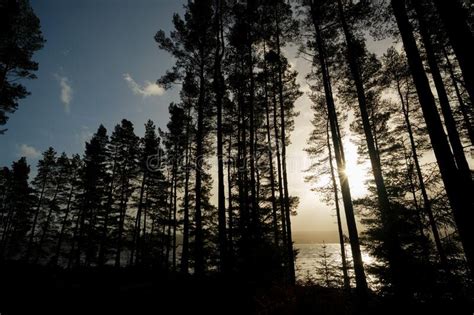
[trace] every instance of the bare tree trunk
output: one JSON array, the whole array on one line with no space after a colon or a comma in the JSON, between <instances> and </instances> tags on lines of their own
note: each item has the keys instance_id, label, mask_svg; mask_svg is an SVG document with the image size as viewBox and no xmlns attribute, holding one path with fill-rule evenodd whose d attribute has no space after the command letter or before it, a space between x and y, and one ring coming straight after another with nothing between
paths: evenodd
<instances>
[{"instance_id":1,"label":"bare tree trunk","mask_svg":"<svg viewBox=\"0 0 474 315\"><path fill-rule=\"evenodd\" d=\"M62 222L60 232L58 238L55 255L54 256L52 260L53 264L57 264L61 254L61 249L65 231L67 222L68 216L70 212L73 194L74 190L72 185L71 188L69 192L66 208Z\"/></svg>"},{"instance_id":2,"label":"bare tree trunk","mask_svg":"<svg viewBox=\"0 0 474 315\"><path fill-rule=\"evenodd\" d=\"M459 0L453 0L449 1L443 0L433 0L436 6L439 14L445 26L451 44L459 62L463 75L467 90L470 96L471 103L474 104L474 51L474 37L467 20L468 18L468 14L467 10L463 9Z\"/></svg>"},{"instance_id":3,"label":"bare tree trunk","mask_svg":"<svg viewBox=\"0 0 474 315\"><path fill-rule=\"evenodd\" d=\"M186 141L185 148L185 171L184 194L184 204L183 227L183 240L181 258L181 272L188 275L189 269L189 181L190 177L189 158L190 151L189 146L189 131L190 127L189 116L189 110L188 112L188 119L186 127L186 131L185 140Z\"/></svg>"},{"instance_id":4,"label":"bare tree trunk","mask_svg":"<svg viewBox=\"0 0 474 315\"><path fill-rule=\"evenodd\" d=\"M48 232L50 222L53 211L53 204L56 200L60 187L59 182L56 186L55 191L53 197L50 202L49 209L46 220L44 224L43 231L42 231L40 239L37 246L38 252L35 259L36 264L41 257L41 252L46 236Z\"/></svg>"},{"instance_id":5,"label":"bare tree trunk","mask_svg":"<svg viewBox=\"0 0 474 315\"><path fill-rule=\"evenodd\" d=\"M457 80L454 73L453 67L445 47L443 45L443 54L445 58L447 65L448 70L452 84L455 90L456 96L458 100L460 109L462 114L465 127L467 130L471 145L474 147L474 129L471 122L472 119L469 114L470 110L472 115L472 109L468 108L463 99L457 83Z\"/></svg>"},{"instance_id":6,"label":"bare tree trunk","mask_svg":"<svg viewBox=\"0 0 474 315\"><path fill-rule=\"evenodd\" d=\"M78 233L80 222L81 215L80 210L77 215L73 232L71 248L69 253L69 257L67 267L67 269L70 269L73 265L76 258L75 256L76 250L76 246L78 242Z\"/></svg>"},{"instance_id":7,"label":"bare tree trunk","mask_svg":"<svg viewBox=\"0 0 474 315\"><path fill-rule=\"evenodd\" d=\"M380 215L384 234L384 245L387 250L388 258L391 274L391 278L396 296L406 298L409 293L404 289L405 285L402 263L403 259L403 254L396 226L397 226L398 218L391 207L382 172L381 164L375 144L367 109L367 101L358 63L358 56L354 46L354 39L346 20L342 1L338 0L339 16L343 30L347 46L346 57L348 61L350 70L357 92L357 98L369 155L377 192Z\"/></svg>"},{"instance_id":8,"label":"bare tree trunk","mask_svg":"<svg viewBox=\"0 0 474 315\"><path fill-rule=\"evenodd\" d=\"M273 124L275 143L275 151L277 163L278 192L279 198L280 215L282 224L282 237L283 247L286 251L287 245L287 235L286 220L284 200L283 187L281 159L280 150L280 135L278 131L278 125L277 121L278 117L277 112L277 107L276 92L274 89L273 94ZM286 259L285 261L286 265L287 263Z\"/></svg>"},{"instance_id":9,"label":"bare tree trunk","mask_svg":"<svg viewBox=\"0 0 474 315\"><path fill-rule=\"evenodd\" d=\"M418 20L421 36L425 49L428 62L435 85L444 119L445 124L448 134L448 138L452 148L457 166L466 183L471 183L471 189L473 192L472 177L471 172L467 161L454 118L449 100L438 65L433 45L432 46L431 37L423 15L423 9L420 2L414 1L414 5Z\"/></svg>"},{"instance_id":10,"label":"bare tree trunk","mask_svg":"<svg viewBox=\"0 0 474 315\"><path fill-rule=\"evenodd\" d=\"M227 243L228 245L229 269L232 270L234 251L233 245L234 241L234 234L233 230L234 222L233 207L232 184L232 169L234 161L231 156L232 152L232 133L229 134L228 147L227 174L228 186L227 184L228 192L228 234L227 232L228 239Z\"/></svg>"},{"instance_id":11,"label":"bare tree trunk","mask_svg":"<svg viewBox=\"0 0 474 315\"><path fill-rule=\"evenodd\" d=\"M266 126L266 130L268 150L268 158L270 166L270 177L271 199L272 207L273 229L275 246L279 247L279 238L280 240L279 231L278 221L277 214L277 207L275 187L275 178L273 160L273 150L271 134L270 127L270 116L268 92L268 87L267 76L268 78L267 64L265 59L266 51L266 44L264 41L264 48L263 52L264 56L264 92L265 104Z\"/></svg>"},{"instance_id":12,"label":"bare tree trunk","mask_svg":"<svg viewBox=\"0 0 474 315\"><path fill-rule=\"evenodd\" d=\"M326 125L327 148L328 148L331 178L333 189L335 206L336 210L336 214L338 230L338 234L340 246L342 267L343 274L344 288L346 291L350 291L350 278L349 280L347 261L346 257L345 244L341 218L339 202L339 196L337 184L334 171L333 158L332 154L332 150L330 142L330 138L329 117L328 118Z\"/></svg>"},{"instance_id":13,"label":"bare tree trunk","mask_svg":"<svg viewBox=\"0 0 474 315\"><path fill-rule=\"evenodd\" d=\"M112 209L113 197L114 187L114 183L116 172L117 163L116 159L117 151L114 151L112 171L108 194L107 198L107 202L104 213L104 221L102 227L98 255L98 266L101 267L106 263L105 258L106 260L106 246L108 234L108 225L109 213Z\"/></svg>"},{"instance_id":14,"label":"bare tree trunk","mask_svg":"<svg viewBox=\"0 0 474 315\"><path fill-rule=\"evenodd\" d=\"M225 193L224 180L223 149L222 111L223 99L225 86L221 68L221 64L224 51L224 41L221 37L221 31L222 27L221 22L222 8L220 0L216 0L215 5L215 23L216 39L217 39L215 56L214 71L214 80L213 84L217 111L217 151L218 173L218 240L219 246L220 270L224 273L228 271L228 260L227 245L226 224Z\"/></svg>"},{"instance_id":15,"label":"bare tree trunk","mask_svg":"<svg viewBox=\"0 0 474 315\"><path fill-rule=\"evenodd\" d=\"M118 230L117 245L115 259L115 267L120 269L121 265L121 260L123 237L124 229L124 225L126 213L127 206L126 201L126 191L128 188L128 180L124 178L122 178L122 183L121 194L119 220ZM121 176L125 177L124 175Z\"/></svg>"},{"instance_id":16,"label":"bare tree trunk","mask_svg":"<svg viewBox=\"0 0 474 315\"><path fill-rule=\"evenodd\" d=\"M255 165L255 116L255 106L254 102L255 86L253 69L254 65L253 52L252 48L251 35L247 34L247 44L248 64L249 88L248 108L249 114L249 153L250 155L248 160L250 163L250 202L251 208L250 229L251 235L257 239L260 239L259 217L259 213L256 190ZM250 9L250 2L247 2L247 8ZM252 246L255 244L248 244Z\"/></svg>"},{"instance_id":17,"label":"bare tree trunk","mask_svg":"<svg viewBox=\"0 0 474 315\"><path fill-rule=\"evenodd\" d=\"M40 195L34 217L32 227L30 233L29 241L27 247L26 256L26 260L29 260L34 241L34 237L38 218L41 209L42 201L43 203L44 193L45 189L47 180L46 175L44 179Z\"/></svg>"},{"instance_id":18,"label":"bare tree trunk","mask_svg":"<svg viewBox=\"0 0 474 315\"><path fill-rule=\"evenodd\" d=\"M175 175L173 170L169 170L168 173L169 180L167 181L171 183L170 187L169 198L169 205L167 215L167 228L165 240L166 240L165 265L167 270L169 269L170 259L170 255L172 244L171 228L172 222L172 217L174 205L174 191Z\"/></svg>"},{"instance_id":19,"label":"bare tree trunk","mask_svg":"<svg viewBox=\"0 0 474 315\"><path fill-rule=\"evenodd\" d=\"M430 225L433 235L435 241L435 245L439 256L440 261L444 269L448 272L448 263L446 254L442 245L440 236L438 228L432 211L431 202L429 198L423 177L417 151L416 143L414 137L410 119L408 114L410 113L409 109L408 98L405 102L398 81L397 83L397 89L400 99L402 106L402 110L405 122L406 129L409 136L411 150L420 189L422 194L424 210L428 217Z\"/></svg>"},{"instance_id":20,"label":"bare tree trunk","mask_svg":"<svg viewBox=\"0 0 474 315\"><path fill-rule=\"evenodd\" d=\"M148 171L144 170L141 183L139 199L137 212L136 214L134 228L133 232L132 243L130 253L130 259L129 264L132 265L137 264L138 250L139 252L138 245L140 237L142 209L143 207L143 198L145 190L147 177L147 172Z\"/></svg>"},{"instance_id":21,"label":"bare tree trunk","mask_svg":"<svg viewBox=\"0 0 474 315\"><path fill-rule=\"evenodd\" d=\"M177 229L177 190L178 180L176 172L177 172L177 167L175 164L174 177L174 181L173 206L173 214L172 221L173 225L172 246L172 267L173 271L176 271L177 261L176 255L177 241L176 235Z\"/></svg>"},{"instance_id":22,"label":"bare tree trunk","mask_svg":"<svg viewBox=\"0 0 474 315\"><path fill-rule=\"evenodd\" d=\"M338 173L347 224L352 255L354 263L354 269L356 281L356 288L361 308L365 308L368 300L368 290L367 283L361 251L360 244L354 212L350 188L349 181L345 172L345 160L341 134L339 128L334 100L332 92L332 88L326 58L326 54L324 45L324 41L321 34L319 23L319 9L313 1L311 8L312 20L315 28L316 42L324 89L332 138Z\"/></svg>"},{"instance_id":23,"label":"bare tree trunk","mask_svg":"<svg viewBox=\"0 0 474 315\"><path fill-rule=\"evenodd\" d=\"M293 246L291 226L291 213L289 197L286 161L286 132L285 109L283 94L283 71L281 59L282 58L280 48L280 40L279 17L277 12L276 17L276 44L278 59L278 90L280 107L281 135L281 161L283 180L284 202L285 212L287 247L289 281L292 285L296 282L295 272L295 260Z\"/></svg>"},{"instance_id":24,"label":"bare tree trunk","mask_svg":"<svg viewBox=\"0 0 474 315\"><path fill-rule=\"evenodd\" d=\"M205 267L204 264L204 246L202 220L202 173L203 171L201 165L204 160L203 151L204 131L204 105L205 97L204 74L204 65L201 65L199 80L200 89L197 107L197 121L196 144L196 153L195 168L196 172L195 179L195 239L194 247L195 263L195 275L199 277L203 276Z\"/></svg>"},{"instance_id":25,"label":"bare tree trunk","mask_svg":"<svg viewBox=\"0 0 474 315\"><path fill-rule=\"evenodd\" d=\"M455 219L471 273L474 269L474 231L469 227L474 218L472 210L474 206L471 198L472 194L469 183L465 183L457 168L442 126L441 120L437 111L435 101L430 88L429 82L426 76L410 23L407 16L404 0L391 0L391 3L403 41L409 64L427 126L433 148L441 173L446 190L453 212Z\"/></svg>"}]
</instances>

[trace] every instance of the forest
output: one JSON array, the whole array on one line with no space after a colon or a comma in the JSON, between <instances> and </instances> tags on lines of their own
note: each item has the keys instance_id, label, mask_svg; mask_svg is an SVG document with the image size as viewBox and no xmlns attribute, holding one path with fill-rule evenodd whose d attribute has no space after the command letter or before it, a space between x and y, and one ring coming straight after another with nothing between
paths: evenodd
<instances>
[{"instance_id":1,"label":"forest","mask_svg":"<svg viewBox=\"0 0 474 315\"><path fill-rule=\"evenodd\" d=\"M50 146L32 166L25 156L0 169L0 314L60 313L64 314L89 312L142 314L151 307L156 311L251 314L398 314L403 311L442 314L471 314L474 310L474 192L473 173L474 125L474 18L471 0L188 0L182 13L169 17L174 27L170 33L158 29L152 41L172 58L174 64L164 73L156 73L157 85L166 90L179 89L179 100L168 105L169 123L158 127L151 116L141 136L129 119L120 120L111 131L100 125L78 155L59 152ZM320 199L333 209L338 229L340 262L331 265L324 250L317 272L324 281L297 278L297 254L292 235L292 219L297 215L299 196L290 194L288 151L298 115L308 116L313 126L304 153L311 161L304 180L312 185L315 199ZM21 82L35 78L39 65L33 57L46 43L39 20L27 0L0 0L0 127L5 127L23 98L34 98ZM358 156L369 161L368 193L362 197L351 195L351 178L346 168L345 140L348 133L356 134ZM294 65L294 59L305 59L310 67L303 86ZM391 45L379 56L369 49L373 40L390 40ZM311 112L302 112L294 105L305 92L311 101ZM370 264L363 260L364 251L374 258ZM15 131L1 129L0 139Z\"/></svg>"}]
</instances>

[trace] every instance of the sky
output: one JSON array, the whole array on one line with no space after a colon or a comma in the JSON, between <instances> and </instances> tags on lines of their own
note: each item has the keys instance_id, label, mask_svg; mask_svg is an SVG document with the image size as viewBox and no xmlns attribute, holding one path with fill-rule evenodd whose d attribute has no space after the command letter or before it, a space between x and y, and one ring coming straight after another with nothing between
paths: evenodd
<instances>
[{"instance_id":1,"label":"sky","mask_svg":"<svg viewBox=\"0 0 474 315\"><path fill-rule=\"evenodd\" d=\"M44 48L35 54L34 59L39 62L38 79L24 82L31 95L20 102L19 108L10 118L6 126L8 130L0 139L0 165L5 166L22 156L26 156L29 163L35 166L42 153L50 146L61 152L82 154L85 143L96 130L101 123L111 132L114 126L124 118L133 121L137 135L143 135L145 121L151 119L164 130L168 119L168 106L170 102L178 100L178 88L166 91L153 83L173 65L173 60L168 53L159 50L153 38L156 32L162 28L167 34L172 28L172 13L183 13L183 0L31 0L31 5L39 18L44 36L47 41ZM300 198L297 216L292 218L293 231L337 231L333 210L322 203L304 180L304 171L309 165L304 148L311 129L312 113L308 97L304 94L294 105L300 114L296 119L295 130L291 136L291 144L288 149L289 192ZM362 196L366 191L363 185L368 165L358 165L355 145L348 140L345 145L349 176L352 180L351 184L354 197ZM298 78L304 92L308 91L304 78L308 63L302 59L295 59L295 49L287 48L287 56L295 69L301 72ZM369 48L380 54L390 44L385 42L369 42Z\"/></svg>"}]
</instances>

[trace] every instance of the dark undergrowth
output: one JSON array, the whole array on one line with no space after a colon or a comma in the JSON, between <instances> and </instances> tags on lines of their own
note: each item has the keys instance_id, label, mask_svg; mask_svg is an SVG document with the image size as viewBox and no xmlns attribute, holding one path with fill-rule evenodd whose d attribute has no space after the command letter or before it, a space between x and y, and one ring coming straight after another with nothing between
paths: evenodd
<instances>
[{"instance_id":1,"label":"dark undergrowth","mask_svg":"<svg viewBox=\"0 0 474 315\"><path fill-rule=\"evenodd\" d=\"M312 284L301 284L294 286L285 286L273 284L258 285L244 281L242 276L227 278L209 276L203 279L155 271L127 268L117 270L112 268L65 270L55 267L3 263L0 267L0 315L29 314L210 314L317 314L325 315L342 314L358 314L353 294L336 288L327 288ZM405 305L372 295L365 314L472 314L472 310L457 303L413 303Z\"/></svg>"}]
</instances>

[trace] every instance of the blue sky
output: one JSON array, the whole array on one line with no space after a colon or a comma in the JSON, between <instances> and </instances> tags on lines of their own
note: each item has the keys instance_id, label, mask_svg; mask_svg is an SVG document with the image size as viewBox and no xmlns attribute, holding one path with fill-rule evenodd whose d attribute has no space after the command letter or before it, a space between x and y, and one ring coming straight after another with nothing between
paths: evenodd
<instances>
[{"instance_id":1,"label":"blue sky","mask_svg":"<svg viewBox=\"0 0 474 315\"><path fill-rule=\"evenodd\" d=\"M153 84L173 63L173 59L165 52L159 50L153 38L160 28L167 32L172 29L171 19L174 12L182 13L184 1L168 0L31 0L31 4L41 23L43 34L47 41L44 48L35 54L34 59L39 62L38 79L24 82L31 94L25 99L20 101L19 109L10 118L6 126L9 130L0 139L0 165L8 165L23 154L27 156L29 163L35 165L40 153L52 145L58 152L82 153L85 142L102 122L110 132L123 117L134 122L137 134L142 134L145 121L152 118L158 126L165 127L168 117L168 104L177 98L177 90L165 91Z\"/></svg>"},{"instance_id":2,"label":"blue sky","mask_svg":"<svg viewBox=\"0 0 474 315\"><path fill-rule=\"evenodd\" d=\"M18 111L12 115L6 127L10 130L0 138L0 166L9 165L21 156L26 156L35 175L35 166L42 152L52 145L58 152L83 154L84 144L102 123L111 132L114 126L124 118L131 120L138 135L142 135L145 121L151 119L164 130L168 119L168 104L178 99L178 89L164 91L153 83L173 65L174 60L165 52L159 50L153 38L159 28L169 32L173 27L171 21L174 12L182 14L185 1L169 0L29 0L40 20L46 43L44 48L35 55L34 59L40 63L38 78L24 83L32 94L21 102ZM300 197L298 216L293 218L294 230L335 230L333 213L331 208L322 203L304 180L309 161L304 151L311 128L312 109L306 93L294 105L300 114L295 121L296 128L291 136L291 144L288 149L289 188L290 194ZM351 182L355 195L365 193L364 183L366 170L357 165L357 155L355 146L347 141L347 156L355 172ZM298 80L304 92L309 91L304 77L310 66L303 58L295 59L296 49L289 47L285 52L292 65L299 73ZM380 54L388 47L390 41L372 42L368 46Z\"/></svg>"}]
</instances>

